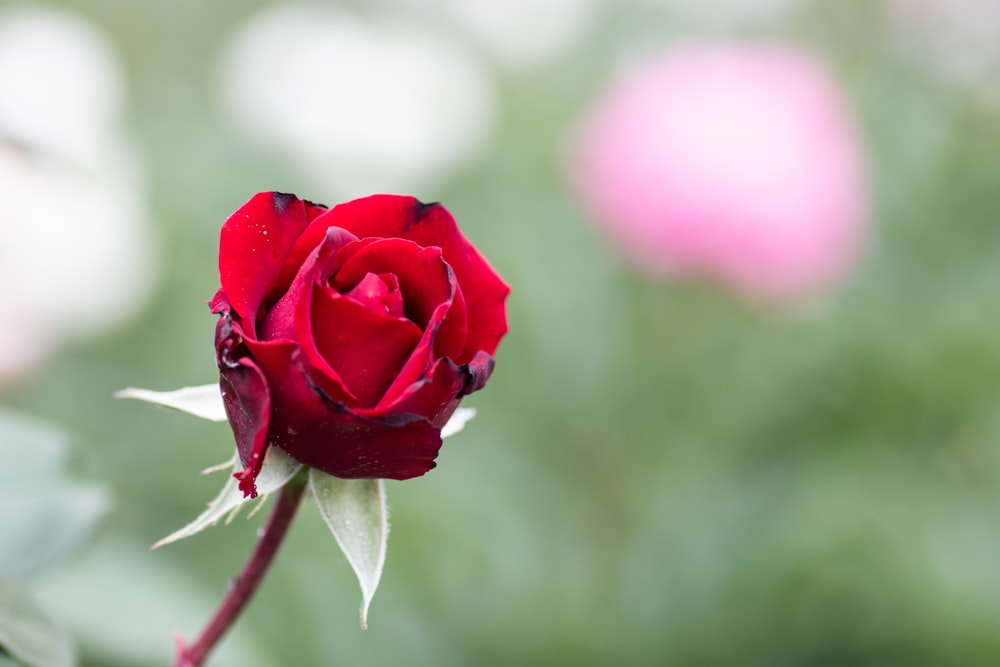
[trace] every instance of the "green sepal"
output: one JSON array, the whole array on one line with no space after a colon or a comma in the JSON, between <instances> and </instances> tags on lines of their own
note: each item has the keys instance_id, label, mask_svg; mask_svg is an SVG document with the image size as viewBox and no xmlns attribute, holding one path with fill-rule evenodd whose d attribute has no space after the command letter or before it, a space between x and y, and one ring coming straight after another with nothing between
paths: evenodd
<instances>
[{"instance_id":1,"label":"green sepal","mask_svg":"<svg viewBox=\"0 0 1000 667\"><path fill-rule=\"evenodd\" d=\"M389 527L384 481L380 479L341 479L310 468L309 475L309 487L323 518L358 578L363 598L360 614L362 628L367 628L367 616L370 603L378 586L384 566Z\"/></svg>"},{"instance_id":2,"label":"green sepal","mask_svg":"<svg viewBox=\"0 0 1000 667\"><path fill-rule=\"evenodd\" d=\"M207 420L221 422L227 419L220 387L217 383L207 385L183 387L177 390L162 392L130 387L116 392L114 397L141 400L190 414Z\"/></svg>"},{"instance_id":3,"label":"green sepal","mask_svg":"<svg viewBox=\"0 0 1000 667\"><path fill-rule=\"evenodd\" d=\"M209 503L207 509L189 524L155 543L152 547L154 549L194 535L226 518L228 524L251 498L246 498L238 486L237 480L230 474L222 490L214 500ZM256 480L256 486L258 493L258 503L262 503L268 494L275 492L290 481L304 466L292 459L277 447L269 447L265 455L264 463ZM233 468L234 473L243 469L236 454L231 461L204 472L210 472L223 468Z\"/></svg>"}]
</instances>

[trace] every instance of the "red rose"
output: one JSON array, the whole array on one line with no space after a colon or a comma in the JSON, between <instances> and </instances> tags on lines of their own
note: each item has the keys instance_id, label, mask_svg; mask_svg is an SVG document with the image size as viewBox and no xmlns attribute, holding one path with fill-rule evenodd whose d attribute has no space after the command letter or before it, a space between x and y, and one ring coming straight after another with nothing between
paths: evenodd
<instances>
[{"instance_id":1,"label":"red rose","mask_svg":"<svg viewBox=\"0 0 1000 667\"><path fill-rule=\"evenodd\" d=\"M430 470L441 444L440 430L465 395L483 387L494 366L492 355L507 329L504 301L510 289L459 230L451 214L439 204L424 204L409 196L377 195L341 204L331 209L282 193L260 193L231 215L222 227L219 259L221 288L210 303L212 312L220 314L216 335L216 350L225 405L244 470L236 475L244 494L252 496L267 446L276 446L301 463L342 478L412 478Z\"/></svg>"}]
</instances>

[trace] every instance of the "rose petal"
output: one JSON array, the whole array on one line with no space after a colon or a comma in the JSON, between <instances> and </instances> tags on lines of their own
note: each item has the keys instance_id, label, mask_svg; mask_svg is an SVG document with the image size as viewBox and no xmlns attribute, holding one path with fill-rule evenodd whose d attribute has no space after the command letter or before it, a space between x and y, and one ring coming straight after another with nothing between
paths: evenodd
<instances>
[{"instance_id":1,"label":"rose petal","mask_svg":"<svg viewBox=\"0 0 1000 667\"><path fill-rule=\"evenodd\" d=\"M383 396L376 409L381 412L388 406L398 402L402 394L408 391L410 386L424 380L435 362L434 345L437 333L452 305L446 302L439 305L431 319L433 324L424 330L421 338L407 361ZM422 412L418 414L428 414Z\"/></svg>"},{"instance_id":2,"label":"rose petal","mask_svg":"<svg viewBox=\"0 0 1000 667\"><path fill-rule=\"evenodd\" d=\"M280 383L272 385L272 405L269 438L270 444L280 447L295 460L335 476L346 478L380 478L405 479L421 475L435 466L434 461L441 444L439 429L417 414L403 413L371 418L355 413L341 403L330 398L314 380L300 355L294 347L285 343L255 343L250 343L254 355L264 373L274 381L273 371L281 370Z\"/></svg>"},{"instance_id":3,"label":"rose petal","mask_svg":"<svg viewBox=\"0 0 1000 667\"><path fill-rule=\"evenodd\" d=\"M475 352L481 350L492 355L500 340L507 332L506 312L504 303L510 289L460 231L451 214L440 204L424 204L414 199L411 206L410 217L404 235L422 245L434 244L441 247L445 258L456 274L457 281L465 294L471 297L467 303L469 330L464 353L454 361L461 363L468 362Z\"/></svg>"},{"instance_id":4,"label":"rose petal","mask_svg":"<svg viewBox=\"0 0 1000 667\"><path fill-rule=\"evenodd\" d=\"M390 424L379 423L348 412L337 413L329 407L325 407L312 419L302 422L305 427L296 440L290 440L281 447L293 458L311 467L341 478L385 478L402 480L422 475L435 467L435 459L441 445L440 431L427 421L414 415L396 415ZM329 443L326 447L315 446L319 442ZM412 420L403 422L408 416Z\"/></svg>"},{"instance_id":5,"label":"rose petal","mask_svg":"<svg viewBox=\"0 0 1000 667\"><path fill-rule=\"evenodd\" d=\"M338 226L350 231L360 238L373 237L410 239L422 247L441 247L445 261L454 269L457 281L466 295L476 295L468 302L469 334L464 350L455 361L461 363L468 362L477 350L493 353L507 329L504 301L510 289L461 232L451 214L439 204L425 204L412 197L392 195L375 195L337 205L313 222L313 226ZM311 229L306 234L314 233Z\"/></svg>"},{"instance_id":6,"label":"rose petal","mask_svg":"<svg viewBox=\"0 0 1000 667\"><path fill-rule=\"evenodd\" d=\"M397 277L406 316L422 329L431 326L432 315L441 303L451 303L455 287L439 248L430 247L422 248L411 241L396 238L386 239L376 239L355 245L338 256L338 260L346 257L342 264L330 278L330 285L339 292L351 291L368 273L392 273Z\"/></svg>"},{"instance_id":7,"label":"rose petal","mask_svg":"<svg viewBox=\"0 0 1000 667\"><path fill-rule=\"evenodd\" d=\"M398 278L393 274L380 274L368 273L355 288L343 295L347 297L375 313L397 317L405 317L402 294L399 289Z\"/></svg>"},{"instance_id":8,"label":"rose petal","mask_svg":"<svg viewBox=\"0 0 1000 667\"><path fill-rule=\"evenodd\" d=\"M441 258L441 251L437 248L421 248L411 241L400 239L365 239L340 252L338 258L348 256L331 280L333 287L343 290L357 281L363 271L377 272L394 270L404 302L404 309L409 319L424 329L406 350L408 357L392 367L393 376L385 378L389 381L379 386L381 390L375 401L362 401L361 406L373 406L380 396L379 406L392 401L411 384L420 380L429 370L434 360L433 351L435 340L442 323L455 304L451 301L458 288L454 281L454 274ZM367 361L378 357L366 352L358 355ZM455 318L465 314L463 309ZM464 301L458 304L464 309Z\"/></svg>"},{"instance_id":9,"label":"rose petal","mask_svg":"<svg viewBox=\"0 0 1000 667\"><path fill-rule=\"evenodd\" d=\"M422 336L421 329L408 319L375 312L364 305L325 288L315 288L311 312L312 333L318 352L330 365L362 406L374 406L397 376Z\"/></svg>"},{"instance_id":10,"label":"rose petal","mask_svg":"<svg viewBox=\"0 0 1000 667\"><path fill-rule=\"evenodd\" d=\"M456 284L455 291L456 300L449 304L441 304L432 318L432 322L438 323L425 330L424 334L407 363L377 406L378 410L393 411L403 409L397 406L406 396L414 392L418 386L426 383L435 363L445 361L449 367L458 368L453 359L458 358L467 333L467 310L461 291ZM460 381L456 387L451 387L452 380L444 381L439 379L443 393L450 392L453 399L463 387ZM436 415L436 409L416 410L420 414L431 416ZM453 274L449 269L449 276L454 280Z\"/></svg>"},{"instance_id":11,"label":"rose petal","mask_svg":"<svg viewBox=\"0 0 1000 667\"><path fill-rule=\"evenodd\" d=\"M333 227L325 232L325 239L304 262L287 293L273 306L260 326L260 341L285 341L301 348L313 373L313 379L332 399L352 405L358 405L358 400L336 370L317 349L312 322L312 302L315 286L325 284L325 275L340 250L357 242L356 237L345 230ZM272 372L268 370L268 377L282 377L290 373L291 369L278 363Z\"/></svg>"},{"instance_id":12,"label":"rose petal","mask_svg":"<svg viewBox=\"0 0 1000 667\"><path fill-rule=\"evenodd\" d=\"M296 240L314 218L325 212L325 208L299 199L291 195L273 192L258 193L228 218L221 230L219 263L221 287L233 309L243 320L250 335L255 336L255 320L258 310L273 292L280 292L284 286L280 282L288 255Z\"/></svg>"},{"instance_id":13,"label":"rose petal","mask_svg":"<svg viewBox=\"0 0 1000 667\"><path fill-rule=\"evenodd\" d=\"M377 408L385 413L400 412L411 412L428 416L434 426L440 427L445 424L459 404L462 397L483 387L491 374L494 366L494 359L483 351L477 353L469 364L458 366L446 358L438 359L429 372L425 373L420 379L402 388L393 387Z\"/></svg>"},{"instance_id":14,"label":"rose petal","mask_svg":"<svg viewBox=\"0 0 1000 667\"><path fill-rule=\"evenodd\" d=\"M360 243L344 249L340 256L349 255L332 280L333 285L342 289L354 283L365 269L375 272L383 270L395 270L403 297L405 310L409 318L425 329L417 345L410 348L412 352L404 366L392 368L397 373L376 407L380 411L383 406L394 403L409 386L424 379L434 362L438 335L443 328L447 335L443 345L449 353L458 354L464 345L467 331L466 304L456 283L454 273L441 257L441 249L434 247L422 248L413 242L401 239L364 239ZM373 359L372 355L362 355L367 359ZM362 401L363 406L374 405Z\"/></svg>"},{"instance_id":15,"label":"rose petal","mask_svg":"<svg viewBox=\"0 0 1000 667\"><path fill-rule=\"evenodd\" d=\"M467 377L462 368L447 359L442 358L434 362L429 369L413 380L405 384L394 385L377 408L383 413L414 413L428 416L432 425L439 428L443 427L459 403L461 392L466 383Z\"/></svg>"},{"instance_id":16,"label":"rose petal","mask_svg":"<svg viewBox=\"0 0 1000 667\"><path fill-rule=\"evenodd\" d=\"M467 373L466 383L462 390L461 395L467 395L483 388L493 371L495 363L493 357L484 351L479 351L474 355L472 360L464 367Z\"/></svg>"},{"instance_id":17,"label":"rose petal","mask_svg":"<svg viewBox=\"0 0 1000 667\"><path fill-rule=\"evenodd\" d=\"M324 236L319 245L313 248L311 254L304 258L302 262L283 296L269 309L261 324L258 339L263 340L296 340L299 333L298 326L301 318L308 316L309 304L301 305L300 300L310 298L313 286L324 284L332 262L339 251L358 240L352 233L339 228L331 228L324 231Z\"/></svg>"},{"instance_id":18,"label":"rose petal","mask_svg":"<svg viewBox=\"0 0 1000 667\"><path fill-rule=\"evenodd\" d=\"M464 356L463 352L468 342L469 326L468 308L464 293L454 277L454 273L449 266L449 273L455 288L451 306L445 314L435 337L433 352L436 357L447 357L454 360L459 360Z\"/></svg>"},{"instance_id":19,"label":"rose petal","mask_svg":"<svg viewBox=\"0 0 1000 667\"><path fill-rule=\"evenodd\" d=\"M216 338L217 357L220 373L220 386L227 415L236 440L237 448L244 471L234 474L245 496L254 497L258 494L254 482L261 469L268 444L269 419L272 407L270 389L264 375L253 359L237 352L241 337L239 329L232 321L228 314L224 314L217 323Z\"/></svg>"},{"instance_id":20,"label":"rose petal","mask_svg":"<svg viewBox=\"0 0 1000 667\"><path fill-rule=\"evenodd\" d=\"M330 230L336 227L326 215L328 211L324 210L321 215L316 216L295 241L285 260L285 266L282 272L282 279L287 278L287 284L291 284L291 281L306 261L309 254L317 249L325 240ZM279 280L279 283L285 284L283 280Z\"/></svg>"}]
</instances>

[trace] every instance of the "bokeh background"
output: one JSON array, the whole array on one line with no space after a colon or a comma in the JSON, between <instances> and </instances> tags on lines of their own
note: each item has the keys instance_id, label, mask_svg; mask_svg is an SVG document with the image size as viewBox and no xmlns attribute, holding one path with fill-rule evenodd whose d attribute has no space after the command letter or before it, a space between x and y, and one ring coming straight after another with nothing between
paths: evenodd
<instances>
[{"instance_id":1,"label":"bokeh background","mask_svg":"<svg viewBox=\"0 0 1000 667\"><path fill-rule=\"evenodd\" d=\"M31 418L63 429L46 463L24 428L0 429L6 469L28 471L0 490L0 518L30 524L0 537L6 570L77 644L83 667L150 667L169 663L175 633L194 636L208 619L255 539L262 514L150 553L148 546L196 516L222 483L197 472L230 457L229 427L111 397L122 386L168 389L214 381L213 319L205 304L217 287L217 233L224 218L256 191L278 189L328 204L377 191L401 191L444 203L511 286L510 327L489 386L468 400L480 416L443 448L438 468L419 480L388 483L393 523L385 574L364 632L358 626L358 584L314 508L305 506L259 595L209 665L351 665L990 666L1000 664L1000 156L1000 15L993 0L509 0L392 0L312 3L88 0L0 5L0 398L6 420ZM594 183L578 178L578 147L589 110L633 63L692 39L725 44L779 43L806 53L828 73L851 124L864 182L846 192L865 231L834 279L789 299L764 299L706 265L695 271L650 271L611 240L622 222L590 208ZM24 499L40 488L72 494L46 514ZM821 149L816 169L783 176L792 192L823 176ZM761 156L733 149L734 173L752 173ZM718 195L739 219L742 202ZM47 488L52 467L67 479Z\"/></svg>"}]
</instances>

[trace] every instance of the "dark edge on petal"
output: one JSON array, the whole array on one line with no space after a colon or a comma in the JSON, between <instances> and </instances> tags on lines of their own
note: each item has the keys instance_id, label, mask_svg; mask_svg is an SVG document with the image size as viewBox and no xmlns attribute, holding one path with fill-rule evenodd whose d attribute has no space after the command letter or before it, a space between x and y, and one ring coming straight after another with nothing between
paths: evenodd
<instances>
[{"instance_id":1,"label":"dark edge on petal","mask_svg":"<svg viewBox=\"0 0 1000 667\"><path fill-rule=\"evenodd\" d=\"M407 214L407 218L404 224L404 230L415 224L419 224L428 216L430 211L441 206L439 202L424 203L419 200L414 199L410 209Z\"/></svg>"},{"instance_id":2,"label":"dark edge on petal","mask_svg":"<svg viewBox=\"0 0 1000 667\"><path fill-rule=\"evenodd\" d=\"M465 396L481 389L485 386L494 369L495 361L493 357L484 351L478 351L470 362L462 367L468 376L462 389L459 394L459 397Z\"/></svg>"},{"instance_id":3,"label":"dark edge on petal","mask_svg":"<svg viewBox=\"0 0 1000 667\"><path fill-rule=\"evenodd\" d=\"M328 210L329 210L329 206L323 203L311 201L312 200L303 199L302 201L307 205Z\"/></svg>"},{"instance_id":4,"label":"dark edge on petal","mask_svg":"<svg viewBox=\"0 0 1000 667\"><path fill-rule=\"evenodd\" d=\"M271 192L274 209L279 215L283 215L288 205L299 199L298 197L293 194L278 192Z\"/></svg>"},{"instance_id":5,"label":"dark edge on petal","mask_svg":"<svg viewBox=\"0 0 1000 667\"><path fill-rule=\"evenodd\" d=\"M404 413L392 414L380 419L376 419L358 414L342 403L334 399L314 382L300 360L295 358L293 362L311 390L331 409L341 413L349 414L353 417L367 424L377 427L400 428L416 421L431 422L425 417L415 413Z\"/></svg>"},{"instance_id":6,"label":"dark edge on petal","mask_svg":"<svg viewBox=\"0 0 1000 667\"><path fill-rule=\"evenodd\" d=\"M223 311L218 322L216 337L217 360L226 413L237 442L237 446L244 469L233 474L244 496L252 498L257 496L255 481L262 468L267 447L267 425L270 415L270 397L266 394L267 388L266 381L261 377L265 392L263 406L257 406L257 414L251 414L251 408L241 398L245 393L246 383L241 381L249 373L260 375L260 371L256 366L242 363L233 358L233 350L242 343L242 338L238 332L233 331L233 320L228 311ZM243 456L249 443L249 451ZM265 424L256 423L263 419Z\"/></svg>"}]
</instances>

